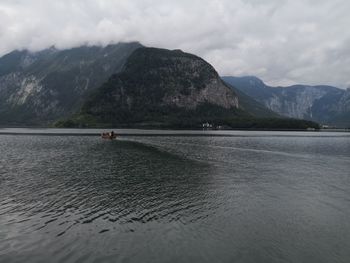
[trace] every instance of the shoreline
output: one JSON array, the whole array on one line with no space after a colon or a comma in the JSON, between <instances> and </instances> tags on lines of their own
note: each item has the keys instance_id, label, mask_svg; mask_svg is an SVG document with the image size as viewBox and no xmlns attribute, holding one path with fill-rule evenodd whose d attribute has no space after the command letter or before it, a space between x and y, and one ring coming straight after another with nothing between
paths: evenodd
<instances>
[{"instance_id":1,"label":"shoreline","mask_svg":"<svg viewBox=\"0 0 350 263\"><path fill-rule=\"evenodd\" d=\"M161 137L170 136L186 136L215 137L260 136L288 136L288 134L278 134L281 133L290 133L290 135L309 136L317 135L318 136L324 136L328 133L345 133L350 136L350 129L324 129L312 131L304 130L290 130L274 129L276 130L268 129L246 129L218 130L164 130L156 129L158 130L144 129L74 129L56 128L0 128L0 135L33 136L65 136L100 137L102 132L104 132L113 130L119 137L136 137L157 136ZM242 132L247 132L247 134L242 134ZM271 135L271 132L276 134Z\"/></svg>"}]
</instances>

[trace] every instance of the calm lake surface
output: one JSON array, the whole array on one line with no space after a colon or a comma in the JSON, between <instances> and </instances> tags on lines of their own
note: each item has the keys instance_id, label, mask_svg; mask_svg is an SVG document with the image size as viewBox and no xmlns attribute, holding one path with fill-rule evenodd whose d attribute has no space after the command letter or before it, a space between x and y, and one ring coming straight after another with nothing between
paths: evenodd
<instances>
[{"instance_id":1,"label":"calm lake surface","mask_svg":"<svg viewBox=\"0 0 350 263\"><path fill-rule=\"evenodd\" d=\"M350 262L350 133L255 132L224 132L221 137L200 137L190 133L186 136L125 136L116 141L103 141L97 136L0 135L0 262L231 262L312 262L319 263Z\"/></svg>"}]
</instances>

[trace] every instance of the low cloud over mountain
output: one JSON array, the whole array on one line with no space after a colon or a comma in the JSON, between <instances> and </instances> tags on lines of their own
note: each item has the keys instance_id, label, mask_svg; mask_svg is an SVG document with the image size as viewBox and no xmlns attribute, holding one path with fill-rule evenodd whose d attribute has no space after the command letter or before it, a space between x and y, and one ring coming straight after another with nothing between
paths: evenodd
<instances>
[{"instance_id":1,"label":"low cloud over mountain","mask_svg":"<svg viewBox=\"0 0 350 263\"><path fill-rule=\"evenodd\" d=\"M67 48L84 44L106 44L111 42L130 41L139 41L146 45L173 49L178 48L201 56L214 65L221 75L255 75L264 79L271 85L287 85L296 83L315 84L326 84L344 88L350 85L348 70L350 66L350 32L348 28L350 17L348 13L350 2L345 0L313 0L305 1L269 0L265 1L251 0L195 0L191 1L149 0L120 0L116 1L102 0L65 0L55 1L33 0L1 0L0 5L0 56L15 49L28 48L36 51L54 45L59 48Z\"/></svg>"}]
</instances>

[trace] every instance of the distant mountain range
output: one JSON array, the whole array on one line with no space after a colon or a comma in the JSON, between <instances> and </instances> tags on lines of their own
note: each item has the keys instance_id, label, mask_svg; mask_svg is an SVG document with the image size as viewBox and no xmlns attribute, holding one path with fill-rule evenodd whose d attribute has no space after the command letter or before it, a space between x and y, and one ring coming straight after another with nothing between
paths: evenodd
<instances>
[{"instance_id":1,"label":"distant mountain range","mask_svg":"<svg viewBox=\"0 0 350 263\"><path fill-rule=\"evenodd\" d=\"M64 50L52 48L37 52L21 51L14 51L0 58L0 126L49 126L55 123L59 126L90 127L107 126L130 127L199 127L204 122L235 128L298 128L317 127L316 123L283 118L257 98L252 98L234 84L223 81L213 67L201 58L181 51L152 48L146 48L137 42L109 45L105 47L85 46Z\"/></svg>"},{"instance_id":2,"label":"distant mountain range","mask_svg":"<svg viewBox=\"0 0 350 263\"><path fill-rule=\"evenodd\" d=\"M254 99L273 111L283 116L294 118L312 120L322 124L343 127L350 127L350 90L345 90L330 86L321 85L317 86L297 85L286 87L271 87L267 85L261 80L251 75L246 77L223 77L222 79L227 83Z\"/></svg>"}]
</instances>

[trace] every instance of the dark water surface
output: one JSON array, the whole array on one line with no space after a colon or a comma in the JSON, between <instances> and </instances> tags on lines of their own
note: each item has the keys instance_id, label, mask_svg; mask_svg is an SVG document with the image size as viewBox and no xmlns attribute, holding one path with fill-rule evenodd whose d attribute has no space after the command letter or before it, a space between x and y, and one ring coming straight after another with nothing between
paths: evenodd
<instances>
[{"instance_id":1,"label":"dark water surface","mask_svg":"<svg viewBox=\"0 0 350 263\"><path fill-rule=\"evenodd\" d=\"M102 141L99 137L8 135L0 135L0 262L268 262L343 262L350 263L350 133L235 132L231 137L164 136L160 137L123 137L118 141Z\"/></svg>"}]
</instances>

